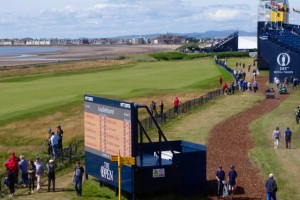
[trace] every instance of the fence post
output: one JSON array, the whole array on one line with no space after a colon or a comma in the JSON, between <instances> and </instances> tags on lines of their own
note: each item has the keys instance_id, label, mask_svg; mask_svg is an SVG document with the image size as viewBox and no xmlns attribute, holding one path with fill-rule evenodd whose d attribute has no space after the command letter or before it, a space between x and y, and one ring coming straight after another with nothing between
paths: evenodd
<instances>
[{"instance_id":1,"label":"fence post","mask_svg":"<svg viewBox=\"0 0 300 200\"><path fill-rule=\"evenodd\" d=\"M76 141L75 146L75 150L74 154L77 155L78 142L79 141Z\"/></svg>"},{"instance_id":2,"label":"fence post","mask_svg":"<svg viewBox=\"0 0 300 200\"><path fill-rule=\"evenodd\" d=\"M64 160L64 148L62 148L61 155L61 161L63 164Z\"/></svg>"},{"instance_id":3,"label":"fence post","mask_svg":"<svg viewBox=\"0 0 300 200\"><path fill-rule=\"evenodd\" d=\"M2 193L2 180L3 176L1 174L0 183L0 193Z\"/></svg>"},{"instance_id":4,"label":"fence post","mask_svg":"<svg viewBox=\"0 0 300 200\"><path fill-rule=\"evenodd\" d=\"M73 162L72 161L72 146L70 144L69 151L69 163Z\"/></svg>"}]
</instances>

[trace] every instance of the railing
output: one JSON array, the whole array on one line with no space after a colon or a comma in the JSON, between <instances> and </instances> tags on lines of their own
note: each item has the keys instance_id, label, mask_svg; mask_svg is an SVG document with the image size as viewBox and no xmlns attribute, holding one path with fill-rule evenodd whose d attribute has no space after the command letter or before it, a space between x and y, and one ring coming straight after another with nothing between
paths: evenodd
<instances>
[{"instance_id":1,"label":"railing","mask_svg":"<svg viewBox=\"0 0 300 200\"><path fill-rule=\"evenodd\" d=\"M190 100L186 102L180 102L178 110L178 114L184 113L189 111L208 102L217 98L221 96L222 93L220 89L218 89L213 91L206 93L208 94L203 95L200 97ZM158 124L164 124L168 121L178 115L177 114L174 110L173 108L168 110L161 115L159 114L154 116ZM152 118L151 120L151 116L140 121L141 125L146 129L148 130L152 128L154 128L155 123L154 125Z\"/></svg>"}]
</instances>

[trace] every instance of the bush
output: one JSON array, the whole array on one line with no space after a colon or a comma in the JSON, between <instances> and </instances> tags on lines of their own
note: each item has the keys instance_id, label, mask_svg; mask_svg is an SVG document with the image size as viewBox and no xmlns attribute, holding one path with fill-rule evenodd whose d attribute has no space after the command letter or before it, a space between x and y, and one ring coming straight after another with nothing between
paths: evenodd
<instances>
[{"instance_id":1,"label":"bush","mask_svg":"<svg viewBox=\"0 0 300 200\"><path fill-rule=\"evenodd\" d=\"M158 53L154 53L149 55L151 56L158 60L180 60L184 58L185 56L185 54L177 52L162 52Z\"/></svg>"}]
</instances>

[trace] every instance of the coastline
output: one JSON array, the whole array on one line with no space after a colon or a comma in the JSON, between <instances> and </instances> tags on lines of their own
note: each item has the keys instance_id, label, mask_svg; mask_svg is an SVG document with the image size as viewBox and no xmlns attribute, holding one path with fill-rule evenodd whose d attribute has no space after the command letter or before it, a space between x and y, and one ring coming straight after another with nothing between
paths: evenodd
<instances>
[{"instance_id":1,"label":"coastline","mask_svg":"<svg viewBox=\"0 0 300 200\"><path fill-rule=\"evenodd\" d=\"M58 50L52 51L44 51L25 54L0 54L0 68L8 66L13 66L35 64L50 63L64 61L72 61L90 59L106 59L115 58L119 56L124 56L134 54L141 54L162 51L170 51L174 50L180 46L178 45L146 45L114 46L108 45L106 46L28 46L28 48L39 48L43 47L48 48L58 48ZM15 47L23 47L21 46L12 46ZM10 46L4 46L7 47L12 47Z\"/></svg>"}]
</instances>

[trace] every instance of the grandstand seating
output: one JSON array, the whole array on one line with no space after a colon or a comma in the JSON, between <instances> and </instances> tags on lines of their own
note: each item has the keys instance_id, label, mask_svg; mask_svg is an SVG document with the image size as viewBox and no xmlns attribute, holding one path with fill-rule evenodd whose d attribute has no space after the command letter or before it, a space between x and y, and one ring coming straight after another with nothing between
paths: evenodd
<instances>
[{"instance_id":1,"label":"grandstand seating","mask_svg":"<svg viewBox=\"0 0 300 200\"><path fill-rule=\"evenodd\" d=\"M276 43L277 44L288 49L297 53L300 53L300 29L298 25L286 24L282 24L282 26L276 28L274 27L266 27L266 30L265 30L269 40Z\"/></svg>"},{"instance_id":2,"label":"grandstand seating","mask_svg":"<svg viewBox=\"0 0 300 200\"><path fill-rule=\"evenodd\" d=\"M212 51L215 52L222 52L233 51L237 51L238 49L238 32L234 32L222 40L212 45Z\"/></svg>"}]
</instances>

